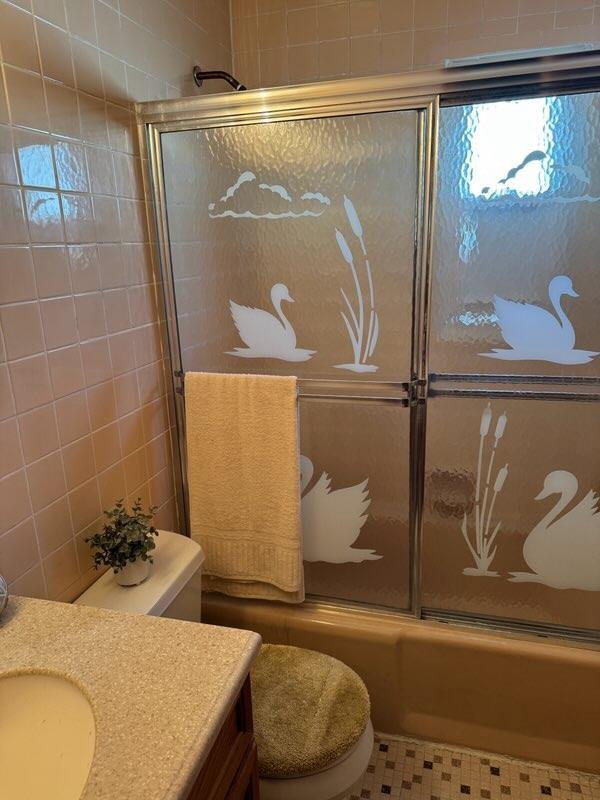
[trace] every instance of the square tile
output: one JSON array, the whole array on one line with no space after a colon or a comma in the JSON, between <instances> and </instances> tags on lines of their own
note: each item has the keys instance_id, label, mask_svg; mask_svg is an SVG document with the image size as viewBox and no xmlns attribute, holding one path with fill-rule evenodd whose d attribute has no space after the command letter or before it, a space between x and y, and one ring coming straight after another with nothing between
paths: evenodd
<instances>
[{"instance_id":1,"label":"square tile","mask_svg":"<svg viewBox=\"0 0 600 800\"><path fill-rule=\"evenodd\" d=\"M25 223L25 216L22 196L19 189L11 186L0 186L0 206L2 209L2 215L0 215L0 245L23 244L27 242L27 231Z\"/></svg>"},{"instance_id":2,"label":"square tile","mask_svg":"<svg viewBox=\"0 0 600 800\"><path fill-rule=\"evenodd\" d=\"M66 249L62 246L38 246L32 248L33 259L38 295L41 299L68 295L71 291L71 285L69 277L69 269Z\"/></svg>"},{"instance_id":3,"label":"square tile","mask_svg":"<svg viewBox=\"0 0 600 800\"><path fill-rule=\"evenodd\" d=\"M492 759L480 753L405 739L388 739L380 735L375 741L370 765L367 769L360 794L361 798L390 796L407 800L456 800L460 797L476 797L482 800L497 800L514 797L520 800L532 800L548 794L562 800L573 800L577 797L587 800L600 800L600 782L596 781L597 789L590 788L590 777L558 768L529 764L506 757L497 756ZM156 465L163 470L151 479L151 497L166 503L173 492L171 475L163 460Z\"/></svg>"},{"instance_id":4,"label":"square tile","mask_svg":"<svg viewBox=\"0 0 600 800\"><path fill-rule=\"evenodd\" d=\"M30 463L58 449L59 445L58 433L53 404L48 404L19 416L19 425L21 441L25 462Z\"/></svg>"},{"instance_id":5,"label":"square tile","mask_svg":"<svg viewBox=\"0 0 600 800\"><path fill-rule=\"evenodd\" d=\"M32 357L12 362L9 366L10 376L17 412L24 412L50 402L53 398L47 357L44 353Z\"/></svg>"},{"instance_id":6,"label":"square tile","mask_svg":"<svg viewBox=\"0 0 600 800\"><path fill-rule=\"evenodd\" d=\"M42 352L45 348L38 302L26 302L4 306L0 311L0 319L4 336L4 342L8 359L10 360L22 358Z\"/></svg>"}]
</instances>

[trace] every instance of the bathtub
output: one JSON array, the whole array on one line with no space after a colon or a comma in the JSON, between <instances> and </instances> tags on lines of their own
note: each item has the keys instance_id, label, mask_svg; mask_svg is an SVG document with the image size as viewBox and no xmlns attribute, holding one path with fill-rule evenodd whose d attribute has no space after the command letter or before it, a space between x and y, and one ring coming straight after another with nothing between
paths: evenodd
<instances>
[{"instance_id":1,"label":"bathtub","mask_svg":"<svg viewBox=\"0 0 600 800\"><path fill-rule=\"evenodd\" d=\"M371 693L373 726L380 732L411 737L504 754L526 760L544 762L590 772L600 772L600 649L591 646L487 631L413 619L377 611L333 607L313 601L296 606L228 598L214 593L203 595L203 622L258 631L265 642L289 644L318 650L343 660L360 674Z\"/></svg>"}]
</instances>

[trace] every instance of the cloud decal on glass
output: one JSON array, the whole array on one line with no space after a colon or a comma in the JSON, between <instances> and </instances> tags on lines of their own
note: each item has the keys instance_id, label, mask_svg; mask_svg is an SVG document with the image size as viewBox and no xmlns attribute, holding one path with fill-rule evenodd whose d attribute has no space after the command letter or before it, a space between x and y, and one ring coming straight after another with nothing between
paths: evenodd
<instances>
[{"instance_id":1,"label":"cloud decal on glass","mask_svg":"<svg viewBox=\"0 0 600 800\"><path fill-rule=\"evenodd\" d=\"M274 219L312 217L320 217L331 204L330 198L318 191L306 191L298 198L294 198L285 186L279 184L259 183L256 175L251 171L244 171L216 202L209 203L208 210L210 218L223 218Z\"/></svg>"}]
</instances>

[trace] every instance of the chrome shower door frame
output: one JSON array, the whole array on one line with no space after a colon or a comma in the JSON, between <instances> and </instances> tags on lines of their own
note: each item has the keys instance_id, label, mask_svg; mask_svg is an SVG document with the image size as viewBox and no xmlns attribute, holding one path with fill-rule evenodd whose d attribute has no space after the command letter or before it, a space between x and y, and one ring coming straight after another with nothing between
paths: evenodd
<instances>
[{"instance_id":1,"label":"chrome shower door frame","mask_svg":"<svg viewBox=\"0 0 600 800\"><path fill-rule=\"evenodd\" d=\"M182 383L184 378L176 308L163 168L161 134L172 132L375 113L408 110L417 112L417 186L413 267L413 321L411 335L411 375L402 376L403 383L342 381L300 380L301 396L357 399L350 389L361 385L365 393L360 399L397 402L410 407L410 581L411 613L420 615L419 595L420 483L419 472L423 467L421 439L424 435L424 388L427 379L426 340L425 324L429 291L429 259L433 197L431 193L435 174L435 146L437 126L438 99L435 95L405 94L391 83L377 78L352 80L287 89L249 91L237 96L235 103L231 94L139 105L138 110L140 140L148 159L158 241L165 316L171 364L172 393L175 399L176 436L172 442L180 517L189 536L187 515L188 501L185 449L185 411Z\"/></svg>"},{"instance_id":2,"label":"chrome shower door frame","mask_svg":"<svg viewBox=\"0 0 600 800\"><path fill-rule=\"evenodd\" d=\"M598 50L579 54L530 59L526 61L334 81L304 85L141 103L136 106L141 153L148 159L149 194L153 200L171 370L172 392L175 399L176 429L173 445L179 511L188 535L184 405L182 388L183 374L175 300L162 160L161 133L402 110L419 110L419 176L413 282L413 318L411 352L411 374L406 385L364 382L378 399L398 400L401 392L404 404L410 406L410 533L411 543L410 614L451 622L586 639L588 632L472 615L424 610L421 606L421 551L426 432L427 396L442 396L453 391L443 387L444 380L455 376L430 374L428 362L431 280L431 248L434 213L439 106L486 100L600 90L600 55ZM338 381L305 381L332 394ZM476 388L460 391L467 396L476 396L484 390ZM334 601L318 598L324 605L342 605ZM494 396L494 390L485 389L486 396ZM485 377L471 376L472 382Z\"/></svg>"}]
</instances>

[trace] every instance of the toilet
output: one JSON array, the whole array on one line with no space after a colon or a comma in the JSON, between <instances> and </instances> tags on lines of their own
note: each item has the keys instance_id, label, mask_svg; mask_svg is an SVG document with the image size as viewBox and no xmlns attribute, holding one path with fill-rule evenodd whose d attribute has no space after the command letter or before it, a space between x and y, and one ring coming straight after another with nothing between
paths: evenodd
<instances>
[{"instance_id":1,"label":"toilet","mask_svg":"<svg viewBox=\"0 0 600 800\"><path fill-rule=\"evenodd\" d=\"M187 537L169 531L159 531L155 548L152 552L153 560L148 578L138 586L120 586L114 579L114 572L110 569L104 573L76 600L75 604L189 621L201 622L201 595L203 552L198 543Z\"/></svg>"},{"instance_id":2,"label":"toilet","mask_svg":"<svg viewBox=\"0 0 600 800\"><path fill-rule=\"evenodd\" d=\"M264 645L252 675L256 738L259 743L262 738L264 756L269 757L269 739L273 737L268 725L264 723L262 709L268 708L276 694L285 697L291 681L260 683L261 670L272 658L292 656L292 663L298 663L298 658L306 659L308 675L327 674L332 668L339 670L345 687L344 702L353 697L354 716L360 716L362 733L354 726L354 737L344 739L345 716L352 717L352 713L343 714L335 732L339 741L349 743L346 750L323 762L324 754L318 752L306 771L285 756L269 770L269 776L260 776L260 800L341 800L359 788L373 749L374 734L369 715L368 695L362 681L349 667L326 655L302 649L279 645ZM159 531L149 576L141 585L124 587L116 583L112 570L105 572L76 600L75 604L196 622L201 621L201 597L203 553L199 545L189 538L172 532ZM307 702L320 685L307 677ZM363 703L363 709L357 712L356 707Z\"/></svg>"},{"instance_id":3,"label":"toilet","mask_svg":"<svg viewBox=\"0 0 600 800\"><path fill-rule=\"evenodd\" d=\"M353 793L358 794L372 753L374 736L370 715L369 695L361 678L346 664L324 653L286 645L264 644L251 672L255 738L258 749L261 800L341 800Z\"/></svg>"}]
</instances>

